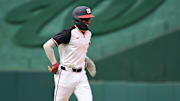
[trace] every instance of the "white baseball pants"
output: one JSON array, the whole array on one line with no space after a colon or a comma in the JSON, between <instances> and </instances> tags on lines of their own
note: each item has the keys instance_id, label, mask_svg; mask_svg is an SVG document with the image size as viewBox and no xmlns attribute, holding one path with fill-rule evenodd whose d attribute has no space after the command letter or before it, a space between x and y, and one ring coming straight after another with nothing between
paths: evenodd
<instances>
[{"instance_id":1,"label":"white baseball pants","mask_svg":"<svg viewBox=\"0 0 180 101\"><path fill-rule=\"evenodd\" d=\"M72 94L73 93L74 93L78 100L79 101L92 101L92 94L91 90L86 74L85 70L83 70L80 72L76 72L61 70L59 70L58 73L54 74L55 86L54 97L54 101L68 101L70 97Z\"/></svg>"}]
</instances>

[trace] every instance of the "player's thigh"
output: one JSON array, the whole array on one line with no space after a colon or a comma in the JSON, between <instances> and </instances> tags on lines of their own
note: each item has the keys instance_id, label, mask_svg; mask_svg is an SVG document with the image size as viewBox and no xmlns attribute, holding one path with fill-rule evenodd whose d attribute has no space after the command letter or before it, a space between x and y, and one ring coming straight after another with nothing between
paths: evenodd
<instances>
[{"instance_id":1,"label":"player's thigh","mask_svg":"<svg viewBox=\"0 0 180 101\"><path fill-rule=\"evenodd\" d=\"M93 99L91 89L88 82L85 82L81 83L75 88L74 93L78 100L79 101L92 101Z\"/></svg>"},{"instance_id":2,"label":"player's thigh","mask_svg":"<svg viewBox=\"0 0 180 101\"><path fill-rule=\"evenodd\" d=\"M59 74L56 74L54 75L55 83L54 97L54 101L68 101L69 97L71 96L74 89L74 87L71 82L70 84L67 79L67 83L66 81L62 81L62 78L66 78L63 76L67 76L63 74L66 72L61 71L63 72L59 72Z\"/></svg>"},{"instance_id":3,"label":"player's thigh","mask_svg":"<svg viewBox=\"0 0 180 101\"><path fill-rule=\"evenodd\" d=\"M68 87L58 86L59 87L55 89L54 94L54 101L68 101L73 92L73 89Z\"/></svg>"}]
</instances>

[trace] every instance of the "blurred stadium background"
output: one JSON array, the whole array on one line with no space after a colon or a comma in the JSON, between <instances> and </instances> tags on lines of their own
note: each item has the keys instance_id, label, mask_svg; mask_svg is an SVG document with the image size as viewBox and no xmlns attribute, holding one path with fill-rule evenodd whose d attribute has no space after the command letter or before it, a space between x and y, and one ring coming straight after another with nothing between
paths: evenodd
<instances>
[{"instance_id":1,"label":"blurred stadium background","mask_svg":"<svg viewBox=\"0 0 180 101\"><path fill-rule=\"evenodd\" d=\"M180 45L180 13L179 0L65 0L0 0L0 80L0 101L52 101L53 85L52 76L53 75L47 72L47 66L50 64L42 48L42 44L52 36L61 30L73 24L71 16L72 9L78 5L85 5L91 7L96 18L92 19L91 27L93 34L90 48L87 55L94 60L97 66L97 74L95 78L91 78L88 73L94 97L94 101L180 101L179 93L180 93ZM69 101L77 101L73 95Z\"/></svg>"}]
</instances>

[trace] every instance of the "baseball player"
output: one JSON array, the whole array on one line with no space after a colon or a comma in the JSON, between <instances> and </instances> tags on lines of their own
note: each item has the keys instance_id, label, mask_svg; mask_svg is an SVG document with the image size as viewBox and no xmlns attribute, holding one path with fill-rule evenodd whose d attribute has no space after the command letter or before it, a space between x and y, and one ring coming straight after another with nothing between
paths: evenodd
<instances>
[{"instance_id":1,"label":"baseball player","mask_svg":"<svg viewBox=\"0 0 180 101\"><path fill-rule=\"evenodd\" d=\"M55 89L54 94L54 101L68 101L73 92L79 101L93 101L91 89L89 85L89 84L85 70L86 66L88 70L89 71L91 76L94 77L96 73L96 68L94 62L86 56L88 48L90 44L91 34L90 30L89 32L90 19L94 17L91 13L91 9L85 6L81 6L77 7L73 10L72 15L75 25L70 28L64 30L54 36L43 45L46 54L52 65L52 69L49 65L48 70L53 73L54 73ZM58 46L58 48L60 59L60 66L58 63L55 57L53 47Z\"/></svg>"}]
</instances>

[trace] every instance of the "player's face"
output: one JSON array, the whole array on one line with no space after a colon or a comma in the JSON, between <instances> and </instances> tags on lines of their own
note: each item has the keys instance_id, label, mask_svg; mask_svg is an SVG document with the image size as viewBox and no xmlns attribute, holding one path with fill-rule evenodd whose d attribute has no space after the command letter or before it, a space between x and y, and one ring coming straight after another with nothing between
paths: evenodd
<instances>
[{"instance_id":1,"label":"player's face","mask_svg":"<svg viewBox=\"0 0 180 101\"><path fill-rule=\"evenodd\" d=\"M90 18L84 18L82 19L81 19L83 23L85 23L88 27L90 24Z\"/></svg>"}]
</instances>

